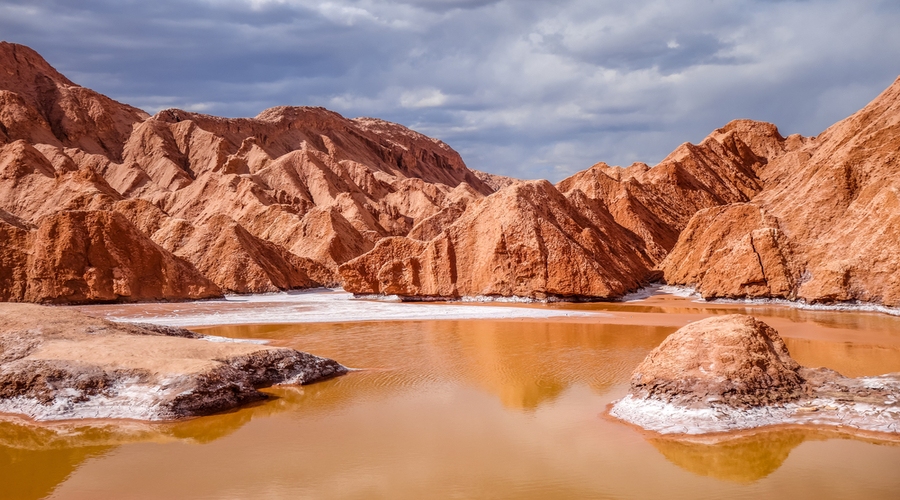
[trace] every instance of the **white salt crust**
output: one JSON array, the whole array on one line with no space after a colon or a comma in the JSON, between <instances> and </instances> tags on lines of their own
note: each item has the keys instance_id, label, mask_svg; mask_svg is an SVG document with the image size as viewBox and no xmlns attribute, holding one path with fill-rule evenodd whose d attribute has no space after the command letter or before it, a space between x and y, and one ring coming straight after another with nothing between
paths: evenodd
<instances>
[{"instance_id":1,"label":"white salt crust","mask_svg":"<svg viewBox=\"0 0 900 500\"><path fill-rule=\"evenodd\" d=\"M411 320L449 320L570 317L607 317L612 315L600 312L521 307L489 307L459 304L436 304L416 302L402 302L395 298L378 296L377 300L356 298L351 293L321 289L316 291L295 291L270 294L237 295L218 300L152 305L153 312L148 312L148 304L128 304L78 307L83 311L120 322L143 322L171 326L337 322Z\"/></svg>"},{"instance_id":2,"label":"white salt crust","mask_svg":"<svg viewBox=\"0 0 900 500\"><path fill-rule=\"evenodd\" d=\"M93 395L82 401L76 401L81 392L69 388L64 395L61 390L50 404L44 404L35 398L19 397L0 399L0 413L7 413L24 415L38 421L49 421L83 419L129 419L155 421L172 419L170 412L159 404L160 400L174 394L174 388L183 377L173 377L164 380L158 385L141 384L137 379L124 379L116 381L108 391L111 395Z\"/></svg>"},{"instance_id":3,"label":"white salt crust","mask_svg":"<svg viewBox=\"0 0 900 500\"><path fill-rule=\"evenodd\" d=\"M712 405L708 408L697 409L684 407L653 399L640 399L629 395L615 402L610 411L610 415L643 428L663 434L686 434L693 435L744 430L774 425L797 424L844 427L884 433L900 433L900 405L895 399L884 406L853 402L846 402L828 398L817 398L776 406L759 407L746 409L734 408L724 405ZM886 383L875 377L862 380L875 386Z\"/></svg>"},{"instance_id":4,"label":"white salt crust","mask_svg":"<svg viewBox=\"0 0 900 500\"><path fill-rule=\"evenodd\" d=\"M801 300L791 300L772 298L751 298L737 299L719 298L703 299L700 294L695 288L682 286L653 284L625 296L619 300L626 301L642 300L660 293L664 293L687 298L695 298L697 302L716 304L776 305L786 306L804 310L858 312L877 312L891 315L900 316L900 308L884 306L879 304L855 301L827 304L811 304Z\"/></svg>"}]
</instances>

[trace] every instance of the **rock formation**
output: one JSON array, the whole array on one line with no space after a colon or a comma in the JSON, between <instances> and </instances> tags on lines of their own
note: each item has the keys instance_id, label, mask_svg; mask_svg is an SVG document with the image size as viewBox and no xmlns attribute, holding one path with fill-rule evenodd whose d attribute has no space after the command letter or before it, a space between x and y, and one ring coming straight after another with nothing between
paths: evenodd
<instances>
[{"instance_id":1,"label":"rock formation","mask_svg":"<svg viewBox=\"0 0 900 500\"><path fill-rule=\"evenodd\" d=\"M116 161L121 159L123 146L131 133L133 125L147 118L147 112L115 101L94 91L76 85L58 72L33 50L21 45L0 42L0 67L4 68L0 76L0 144L22 140L32 144L43 144L59 148L73 148L88 154L102 155Z\"/></svg>"},{"instance_id":2,"label":"rock formation","mask_svg":"<svg viewBox=\"0 0 900 500\"><path fill-rule=\"evenodd\" d=\"M797 372L800 366L791 358L783 341L776 331L764 323L748 316L730 315L710 318L687 325L668 337L635 369L632 379L632 394L639 398L653 398L684 406L706 406L713 402L720 402L730 406L742 408L794 401L802 395L802 380Z\"/></svg>"},{"instance_id":3,"label":"rock formation","mask_svg":"<svg viewBox=\"0 0 900 500\"><path fill-rule=\"evenodd\" d=\"M475 295L588 300L616 298L651 280L696 287L705 298L773 297L814 302L861 301L900 306L900 204L897 194L900 105L900 79L864 109L814 138L783 137L773 124L736 119L695 145L684 143L653 168L638 162L624 169L599 163L556 184L521 181L467 169L459 155L445 144L398 125L373 118L348 119L322 108L275 107L252 118L222 118L169 108L152 116L70 82L27 46L0 43L0 139L0 224L5 252L0 261L0 296L9 301L70 302L199 298L226 292L266 292L293 288L340 285L357 294L388 293L410 298L452 298ZM57 234L40 229L63 217L108 224L114 211L116 227L170 265L132 270L121 258L114 269L49 259L33 239L46 236L41 245L53 248ZM84 248L104 247L111 240L95 241L105 230L82 230ZM139 287L127 276L143 276L158 286ZM66 282L52 283L57 264ZM176 275L187 282L176 285L168 280ZM64 216L69 212L91 212L95 215Z\"/></svg>"},{"instance_id":4,"label":"rock formation","mask_svg":"<svg viewBox=\"0 0 900 500\"><path fill-rule=\"evenodd\" d=\"M851 379L825 368L804 368L791 358L778 332L759 320L745 315L727 315L698 321L680 329L665 339L633 372L629 394L614 404L610 412L613 416L660 433L702 434L782 424L836 425L868 431L900 433L900 373Z\"/></svg>"},{"instance_id":5,"label":"rock formation","mask_svg":"<svg viewBox=\"0 0 900 500\"><path fill-rule=\"evenodd\" d=\"M370 252L339 267L345 289L360 294L387 293L406 297L517 296L536 298L605 299L619 297L653 277L651 270L665 257L696 210L749 199L761 189L756 173L767 160L765 156L781 150L781 138L773 125L739 120L707 137L699 146L685 144L652 169L640 163L624 169L598 164L555 185L540 181L511 183L493 195L462 207L450 207L421 223L405 238L384 239Z\"/></svg>"},{"instance_id":6,"label":"rock formation","mask_svg":"<svg viewBox=\"0 0 900 500\"><path fill-rule=\"evenodd\" d=\"M759 171L759 178L764 188L745 205L734 205L697 213L662 266L668 283L696 286L705 297L781 297L812 302L861 301L900 306L900 202L897 195L900 168L900 84L899 80L859 112L831 127L814 139L792 137L784 141L784 152L773 157Z\"/></svg>"},{"instance_id":7,"label":"rock formation","mask_svg":"<svg viewBox=\"0 0 900 500\"><path fill-rule=\"evenodd\" d=\"M0 413L22 414L37 420L59 420L81 418L124 418L144 420L169 420L218 412L268 397L255 389L275 384L304 384L346 373L346 368L333 361L290 349L263 346L255 344L210 342L194 332L170 327L119 324L88 316L73 310L26 304L0 304Z\"/></svg>"},{"instance_id":8,"label":"rock formation","mask_svg":"<svg viewBox=\"0 0 900 500\"><path fill-rule=\"evenodd\" d=\"M118 213L107 211L63 211L43 218L36 227L8 215L0 221L0 300L17 302L84 303L121 301L178 300L210 298L220 296L220 289L187 262L163 250Z\"/></svg>"},{"instance_id":9,"label":"rock formation","mask_svg":"<svg viewBox=\"0 0 900 500\"><path fill-rule=\"evenodd\" d=\"M792 298L799 273L787 238L778 221L758 205L750 203L737 203L698 211L680 235L679 242L661 266L667 282L694 285L705 298L715 297L738 298L745 297L762 298Z\"/></svg>"},{"instance_id":10,"label":"rock formation","mask_svg":"<svg viewBox=\"0 0 900 500\"><path fill-rule=\"evenodd\" d=\"M698 145L683 144L652 169L640 162L624 169L599 163L560 182L557 187L570 198L580 191L589 200L609 211L615 221L641 238L646 252L658 263L667 255L692 216L699 210L725 204L748 201L763 188L757 174L770 158L784 150L783 141L774 125L748 120L736 120L713 132Z\"/></svg>"},{"instance_id":11,"label":"rock formation","mask_svg":"<svg viewBox=\"0 0 900 500\"><path fill-rule=\"evenodd\" d=\"M558 274L576 262L566 258L566 245L542 245L539 238L518 240L500 225L485 231L491 225L476 216L509 211L525 227L544 224L548 218L511 206L509 196L529 196L529 191L512 185L461 212L449 209L408 236L429 243L393 239L340 269L346 289L359 293L392 293L408 296L439 294L521 295L540 298L550 296L603 298L621 295L629 286L656 277L651 270L655 265L667 283L694 286L706 298L782 298L812 302L861 301L900 306L900 206L896 195L900 136L900 79L864 109L814 138L782 137L774 125L739 119L712 133L698 145L684 144L653 168L638 163L624 169L600 163L559 183L555 188L567 198L567 213L583 227L608 228L600 233L616 239L623 252L590 252L592 265L579 261L579 272L592 266L626 269L632 279L622 279L617 272L590 275L605 283L584 288L577 279L558 281L551 293L542 281L525 277L526 287L495 286L494 282L509 276L509 266L496 264L497 245L483 244L496 234L529 250L529 267L542 269L536 276ZM477 251L459 250L465 232L482 247ZM454 249L452 253L437 251L440 246ZM418 279L441 286L418 285ZM467 271L478 279L465 279Z\"/></svg>"},{"instance_id":12,"label":"rock formation","mask_svg":"<svg viewBox=\"0 0 900 500\"><path fill-rule=\"evenodd\" d=\"M416 224L452 206L462 206L495 190L464 166L458 154L445 144L395 124L371 118L348 119L321 108L278 107L264 111L254 118L228 119L169 109L152 116L72 83L28 47L0 42L0 61L5 69L0 79L0 207L4 212L4 230L23 242L24 232L42 228L45 219L76 211L120 213L115 226L129 235L142 234L141 246L154 243L161 259L179 263L179 284L170 283L171 272L162 269L152 277L119 261L115 272L168 283L167 288L151 291L130 290L77 292L31 282L42 277L23 271L33 261L43 261L40 273L52 269L33 244L18 244L2 262L0 295L11 301L62 302L200 298L226 292L265 292L338 283L337 266L368 251L382 238L408 234ZM88 275L78 276L61 268L69 288L94 290ZM110 220L111 214L89 216L89 221ZM87 247L105 243L85 239ZM113 267L91 271L112 274ZM17 262L15 270L5 263ZM97 231L83 233L92 238Z\"/></svg>"},{"instance_id":13,"label":"rock formation","mask_svg":"<svg viewBox=\"0 0 900 500\"><path fill-rule=\"evenodd\" d=\"M511 296L546 298L612 298L638 286L652 264L648 257L636 249L640 241L609 218L591 220L580 215L567 198L545 180L515 183L487 198L474 202L451 224L427 242L412 238L386 238L378 242L373 250L339 268L346 289L355 293L369 294L380 293L412 297Z\"/></svg>"}]
</instances>

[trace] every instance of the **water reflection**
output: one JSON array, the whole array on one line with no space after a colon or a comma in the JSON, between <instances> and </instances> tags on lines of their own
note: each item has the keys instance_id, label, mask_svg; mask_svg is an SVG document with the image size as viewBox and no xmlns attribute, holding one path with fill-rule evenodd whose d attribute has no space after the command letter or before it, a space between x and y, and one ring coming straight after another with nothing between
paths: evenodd
<instances>
[{"instance_id":1,"label":"water reflection","mask_svg":"<svg viewBox=\"0 0 900 500\"><path fill-rule=\"evenodd\" d=\"M864 441L807 429L769 430L720 442L651 438L615 421L597 418L609 402L625 394L632 369L676 327L668 317L651 324L610 324L524 320L492 321L408 321L215 327L202 329L205 333L238 338L260 338L332 358L362 370L312 386L267 388L273 399L229 413L170 424L131 422L71 422L41 426L0 421L0 498L39 498L52 492L62 498L394 498L451 497L751 498L804 488L828 496L832 476L865 490L870 498L890 498L900 487L900 477L882 471L900 466L900 453L893 447L873 447ZM851 375L855 370L892 368L900 356L900 348L890 345L833 342L801 337L788 337L788 346L805 365L826 366ZM808 336L831 328L807 322ZM847 443L854 447L854 461L844 460ZM811 445L822 445L822 450L808 452ZM809 452L814 459L794 459Z\"/></svg>"},{"instance_id":2,"label":"water reflection","mask_svg":"<svg viewBox=\"0 0 900 500\"><path fill-rule=\"evenodd\" d=\"M748 304L737 302L706 302L691 298L676 297L668 295L659 295L638 302L569 304L548 304L549 308L561 308L585 311L597 311L654 315L684 315L704 317L739 313L759 317L774 326L778 325L789 328L802 325L816 329L816 335L828 335L822 329L839 330L843 341L854 340L855 334L861 335L867 338L877 338L883 343L900 343L900 316L872 312L836 311L803 309L781 305L761 304ZM790 336L792 332L779 330L783 336Z\"/></svg>"},{"instance_id":3,"label":"water reflection","mask_svg":"<svg viewBox=\"0 0 900 500\"><path fill-rule=\"evenodd\" d=\"M27 500L45 498L77 469L80 464L89 458L104 455L111 447L83 447L34 450L29 449L11 448L0 445L0 494L0 498Z\"/></svg>"},{"instance_id":4,"label":"water reflection","mask_svg":"<svg viewBox=\"0 0 900 500\"><path fill-rule=\"evenodd\" d=\"M656 437L647 439L664 457L674 464L695 474L740 483L749 483L765 478L781 467L792 451L804 442L834 439L849 439L873 444L897 446L898 442L887 439L870 438L824 429L792 428L780 428L778 429L764 429L736 437L720 436L708 438Z\"/></svg>"},{"instance_id":5,"label":"water reflection","mask_svg":"<svg viewBox=\"0 0 900 500\"><path fill-rule=\"evenodd\" d=\"M306 388L284 387L273 393L270 400L250 405L235 411L180 422L158 423L122 420L65 421L48 423L37 423L23 418L4 416L0 422L0 499L37 499L46 497L84 463L90 459L103 457L122 445L141 443L165 444L170 443L207 444L231 434L254 419L268 417L287 410L296 403L297 395L302 396Z\"/></svg>"},{"instance_id":6,"label":"water reflection","mask_svg":"<svg viewBox=\"0 0 900 500\"><path fill-rule=\"evenodd\" d=\"M552 400L574 383L585 383L601 393L613 385L628 380L633 369L645 355L673 331L675 327L520 321L442 321L436 322L346 323L327 325L241 325L197 329L203 333L240 338L267 338L284 345L340 360L350 367L390 370L374 380L370 377L352 377L342 383L353 384L377 382L406 387L437 380L458 382L484 389L497 397L505 407L531 411Z\"/></svg>"},{"instance_id":7,"label":"water reflection","mask_svg":"<svg viewBox=\"0 0 900 500\"><path fill-rule=\"evenodd\" d=\"M785 342L792 357L804 366L817 367L823 366L836 370L847 377L875 376L889 373L900 372L900 347L842 342L820 341L798 338L786 338Z\"/></svg>"},{"instance_id":8,"label":"water reflection","mask_svg":"<svg viewBox=\"0 0 900 500\"><path fill-rule=\"evenodd\" d=\"M792 450L811 437L825 439L819 435L801 430L787 430L785 431L761 432L757 434L728 440L720 443L708 444L700 442L684 441L672 438L652 438L648 440L659 452L675 465L699 475L737 482L751 482L764 478L780 467Z\"/></svg>"}]
</instances>

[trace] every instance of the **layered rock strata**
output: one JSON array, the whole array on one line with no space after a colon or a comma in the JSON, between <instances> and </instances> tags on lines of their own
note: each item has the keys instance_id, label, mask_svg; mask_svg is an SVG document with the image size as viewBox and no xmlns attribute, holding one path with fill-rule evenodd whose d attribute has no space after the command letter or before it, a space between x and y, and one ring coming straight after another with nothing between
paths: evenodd
<instances>
[{"instance_id":1,"label":"layered rock strata","mask_svg":"<svg viewBox=\"0 0 900 500\"><path fill-rule=\"evenodd\" d=\"M143 420L169 420L209 414L267 398L258 388L278 384L306 384L345 373L347 369L334 361L294 350L247 343L208 342L202 335L178 328L114 323L67 309L25 304L0 304L0 413L21 414L36 420L59 420L85 418L123 418Z\"/></svg>"},{"instance_id":2,"label":"layered rock strata","mask_svg":"<svg viewBox=\"0 0 900 500\"><path fill-rule=\"evenodd\" d=\"M820 426L838 426L866 431L900 433L900 372L874 377L848 378L828 369L803 367L791 358L778 332L759 320L745 315L730 315L701 320L680 329L665 339L633 372L629 394L611 407L611 415L649 430L664 433L699 434L739 430L779 424L806 424Z\"/></svg>"}]
</instances>

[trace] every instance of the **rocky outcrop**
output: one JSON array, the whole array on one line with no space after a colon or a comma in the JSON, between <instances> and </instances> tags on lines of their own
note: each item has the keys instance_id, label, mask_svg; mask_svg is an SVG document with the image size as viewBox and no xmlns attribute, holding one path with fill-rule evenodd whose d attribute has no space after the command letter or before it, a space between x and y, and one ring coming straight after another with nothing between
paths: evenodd
<instances>
[{"instance_id":1,"label":"rocky outcrop","mask_svg":"<svg viewBox=\"0 0 900 500\"><path fill-rule=\"evenodd\" d=\"M21 140L0 147L0 208L32 223L37 223L42 218L63 211L108 209L113 203L121 198L102 178L89 168L78 168L73 162L54 156L59 150L40 145L34 146Z\"/></svg>"},{"instance_id":2,"label":"rocky outcrop","mask_svg":"<svg viewBox=\"0 0 900 500\"><path fill-rule=\"evenodd\" d=\"M446 145L396 125L372 119L349 120L322 108L278 108L269 109L253 119L226 119L174 110L163 111L140 125L125 146L125 163L103 166L103 174L120 193L132 193L160 207L168 215L202 228L210 219L226 215L250 234L302 259L285 261L292 264L308 262L300 271L309 275L321 274L317 267L328 267L331 278L317 281L333 283L337 266L371 249L375 241L386 236L407 234L417 220L431 216L456 199L456 193L461 185L477 187L465 193L474 199L492 191L466 169L458 155ZM295 286L290 281L266 280L257 287L248 279L246 290L259 291ZM189 260L196 263L206 258L199 246ZM175 235L157 235L157 241L179 238ZM281 275L294 272L281 266ZM136 168L145 174L131 173Z\"/></svg>"},{"instance_id":3,"label":"rocky outcrop","mask_svg":"<svg viewBox=\"0 0 900 500\"><path fill-rule=\"evenodd\" d=\"M572 299L617 297L638 286L651 265L650 259L635 249L639 241L609 218L593 221L580 215L567 198L546 181L531 181L514 184L485 199L472 202L452 224L432 239L425 241L409 238L387 238L378 242L373 250L339 268L345 289L360 294L391 294L409 297L456 298L464 296L511 296Z\"/></svg>"},{"instance_id":4,"label":"rocky outcrop","mask_svg":"<svg viewBox=\"0 0 900 500\"><path fill-rule=\"evenodd\" d=\"M665 277L670 283L692 284L704 298L724 297L729 298L795 298L800 272L796 267L789 240L775 218L757 205L750 203L739 203L700 210L680 235L678 243L661 266Z\"/></svg>"},{"instance_id":5,"label":"rocky outcrop","mask_svg":"<svg viewBox=\"0 0 900 500\"><path fill-rule=\"evenodd\" d=\"M33 144L37 143L60 147L75 148L90 154L99 154L118 161L121 157L123 145L132 131L132 126L148 117L144 111L115 101L94 91L78 86L59 73L36 52L25 46L0 41L0 66L6 70L0 73L0 100L3 104L0 113L0 129L6 137L6 143L22 139Z\"/></svg>"},{"instance_id":6,"label":"rocky outcrop","mask_svg":"<svg viewBox=\"0 0 900 500\"><path fill-rule=\"evenodd\" d=\"M81 418L124 418L144 420L167 420L209 414L267 397L256 388L277 384L305 384L342 374L348 370L334 361L293 350L246 343L207 342L202 335L182 329L149 325L125 325L87 316L72 310L25 304L0 304L0 413L22 414L37 420L59 420Z\"/></svg>"},{"instance_id":7,"label":"rocky outcrop","mask_svg":"<svg viewBox=\"0 0 900 500\"><path fill-rule=\"evenodd\" d=\"M234 293L275 292L279 290L334 285L337 281L325 266L293 254L274 244L256 237L225 215L216 215L197 228L182 219L171 219L154 233L154 237L161 246L175 255L190 261L200 273L209 278L224 291Z\"/></svg>"},{"instance_id":8,"label":"rocky outcrop","mask_svg":"<svg viewBox=\"0 0 900 500\"><path fill-rule=\"evenodd\" d=\"M471 171L483 182L496 191L504 188L516 182L519 182L519 179L489 173L476 170Z\"/></svg>"},{"instance_id":9,"label":"rocky outcrop","mask_svg":"<svg viewBox=\"0 0 900 500\"><path fill-rule=\"evenodd\" d=\"M778 332L759 320L743 315L728 315L698 321L680 329L665 339L633 372L629 395L613 404L610 412L613 416L656 432L696 434L746 429L781 424L835 425L867 431L900 433L900 373L852 379L827 369L802 367L791 358Z\"/></svg>"},{"instance_id":10,"label":"rocky outcrop","mask_svg":"<svg viewBox=\"0 0 900 500\"><path fill-rule=\"evenodd\" d=\"M65 211L42 218L37 226L0 221L0 265L0 299L13 302L80 303L127 301L202 299L221 296L220 288L196 271L194 267L161 248L137 229L122 214L106 211Z\"/></svg>"},{"instance_id":11,"label":"rocky outcrop","mask_svg":"<svg viewBox=\"0 0 900 500\"><path fill-rule=\"evenodd\" d=\"M662 344L649 354L633 373L630 392L634 397L656 399L679 405L704 407L712 403L721 403L734 407L743 408L794 401L803 394L803 381L798 373L800 365L791 358L783 341L776 331L764 323L748 316L730 315L696 322L682 328L665 339Z\"/></svg>"},{"instance_id":12,"label":"rocky outcrop","mask_svg":"<svg viewBox=\"0 0 900 500\"><path fill-rule=\"evenodd\" d=\"M629 270L632 280L622 280L616 272L592 277L608 283L584 288L575 280L558 280L553 296L575 297L584 293L596 298L621 296L620 282L637 283L655 278L654 265L668 283L696 287L705 298L779 298L817 302L861 301L900 306L899 207L896 194L900 121L900 79L867 107L815 138L783 137L774 125L739 119L712 133L698 145L684 144L653 168L639 162L624 169L600 163L557 184L555 188L567 198L566 212L583 227L608 228L603 234L618 238L619 252L599 252L593 262ZM427 244L394 240L340 269L347 289L357 293L383 293L387 288L400 295L420 295L437 291L417 284L420 275L437 276L450 269L475 267L479 275L506 276L506 267L480 264L494 261L495 246L486 246L457 264L459 234L470 233L488 241L502 230L483 231L489 224L476 218L474 214L507 210L526 227L549 219L512 208L501 192L529 196L528 191L510 186L459 213L459 209L446 209L408 235ZM450 273L445 277L421 279L443 283L442 292L550 297L542 283L534 280L535 292L491 285L486 277L455 291L448 284L462 273ZM550 277L557 266L574 264L550 250L535 238L517 240L530 250L530 264ZM454 249L453 253L438 251L437 243Z\"/></svg>"},{"instance_id":13,"label":"rocky outcrop","mask_svg":"<svg viewBox=\"0 0 900 500\"><path fill-rule=\"evenodd\" d=\"M759 178L765 188L750 200L754 207L734 207L718 212L698 212L691 223L692 231L685 231L662 267L669 283L697 286L705 297L739 297L774 296L817 302L861 301L900 306L900 231L900 205L897 194L900 165L897 154L900 144L900 84L899 80L859 112L831 127L816 138L804 139L794 136L785 140L786 148L759 170ZM766 221L749 223L745 214L757 210ZM750 244L757 249L759 264L754 266ZM736 271L738 279L726 279L730 269ZM744 272L737 271L742 262L748 266Z\"/></svg>"},{"instance_id":14,"label":"rocky outcrop","mask_svg":"<svg viewBox=\"0 0 900 500\"><path fill-rule=\"evenodd\" d=\"M683 144L652 169L640 162L624 169L599 163L560 182L557 187L570 198L580 191L588 199L612 214L615 221L641 238L644 251L658 263L672 250L680 233L694 214L700 210L725 204L748 201L764 187L757 174L769 160L784 151L787 146L774 125L747 120L736 120L713 132L698 145ZM589 213L595 209L585 206L582 211Z\"/></svg>"}]
</instances>

